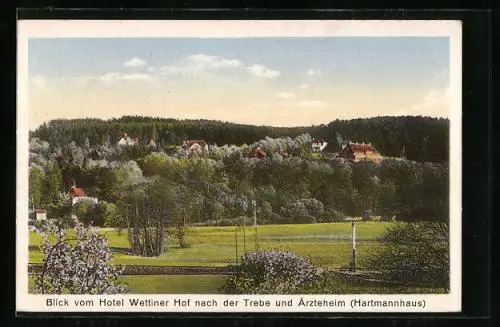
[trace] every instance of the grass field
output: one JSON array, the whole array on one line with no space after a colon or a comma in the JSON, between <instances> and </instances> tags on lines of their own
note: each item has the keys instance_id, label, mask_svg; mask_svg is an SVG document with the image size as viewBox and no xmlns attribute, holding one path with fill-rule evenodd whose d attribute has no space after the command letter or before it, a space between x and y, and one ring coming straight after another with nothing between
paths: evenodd
<instances>
[{"instance_id":1,"label":"grass field","mask_svg":"<svg viewBox=\"0 0 500 327\"><path fill-rule=\"evenodd\" d=\"M173 237L169 239L166 252L162 256L151 258L138 257L127 254L129 247L126 231L120 233L112 229L100 229L108 238L114 254L114 263L123 265L180 266L224 266L235 264L236 258L256 248L256 235L254 226L247 226L244 232L242 227L237 232L238 253L236 253L235 227L193 227L188 229L186 238L190 248L180 248ZM314 264L326 267L337 268L349 265L351 254L351 223L331 223L327 224L273 225L257 226L257 244L260 249L285 249L294 251L301 256L309 257ZM357 222L357 247L359 262L362 266L363 258L378 245L377 238L383 235L385 229L392 223L378 222ZM30 263L40 263L43 257L40 251L31 249L29 259ZM42 238L33 231L30 235L30 245L41 245Z\"/></svg>"},{"instance_id":2,"label":"grass field","mask_svg":"<svg viewBox=\"0 0 500 327\"><path fill-rule=\"evenodd\" d=\"M128 286L129 294L216 294L220 293L220 287L223 285L225 276L212 276L208 275L192 276L180 276L176 275L162 276L124 276L120 277L120 281ZM354 283L340 279L333 278L329 281L333 294L413 294L442 293L443 289L427 288L403 287L393 287L377 285L365 285L361 283ZM34 280L30 277L29 288L29 292L34 294Z\"/></svg>"},{"instance_id":3,"label":"grass field","mask_svg":"<svg viewBox=\"0 0 500 327\"><path fill-rule=\"evenodd\" d=\"M169 239L165 254L159 257L151 258L138 257L127 254L129 247L126 231L121 233L112 229L101 229L108 239L113 252L114 264L133 265L164 266L225 266L234 264L236 259L235 227L191 227L187 233L188 248L179 248L175 238ZM311 258L314 264L332 268L346 267L350 263L352 247L351 223L332 223L328 224L278 225L258 226L257 240L260 249L286 249L295 251L298 255ZM135 275L133 276L121 276L120 280L127 285L131 294L217 294L226 276L207 275ZM408 294L443 293L442 289L405 287L359 281L355 282L333 276L328 279L329 291L333 294ZM358 262L361 267L364 258L379 245L377 238L383 235L386 229L392 223L382 222L357 222L357 238ZM246 227L245 231L246 239L242 229L237 230L238 256L244 255L245 246L247 252L255 250L255 227ZM43 258L39 250L30 250L30 263L41 263ZM32 246L41 245L42 238L37 233L30 233L30 242ZM33 292L33 279L30 279L30 292Z\"/></svg>"},{"instance_id":4,"label":"grass field","mask_svg":"<svg viewBox=\"0 0 500 327\"><path fill-rule=\"evenodd\" d=\"M120 277L121 283L126 284L131 294L216 294L223 283L225 276L212 276L208 275L192 276L181 276L177 275L161 276L124 276ZM30 277L29 286L29 292L34 294L34 279Z\"/></svg>"}]
</instances>

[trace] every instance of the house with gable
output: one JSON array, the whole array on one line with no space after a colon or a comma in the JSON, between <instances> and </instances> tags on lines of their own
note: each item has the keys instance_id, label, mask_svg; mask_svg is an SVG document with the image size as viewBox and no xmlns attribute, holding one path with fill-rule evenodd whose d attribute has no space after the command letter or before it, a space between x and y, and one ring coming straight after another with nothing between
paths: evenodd
<instances>
[{"instance_id":1,"label":"house with gable","mask_svg":"<svg viewBox=\"0 0 500 327\"><path fill-rule=\"evenodd\" d=\"M76 187L76 185L75 180L73 180L73 184L71 187L70 192L70 196L72 204L73 205L74 205L82 201L89 201L93 204L95 205L99 202L97 198L88 196L86 192L83 188L80 188Z\"/></svg>"},{"instance_id":2,"label":"house with gable","mask_svg":"<svg viewBox=\"0 0 500 327\"><path fill-rule=\"evenodd\" d=\"M371 143L360 143L350 141L342 146L342 149L337 156L353 162L368 161L380 163L383 159L379 152L377 151Z\"/></svg>"},{"instance_id":3,"label":"house with gable","mask_svg":"<svg viewBox=\"0 0 500 327\"><path fill-rule=\"evenodd\" d=\"M254 150L253 156L257 158L266 158L267 156L266 152L259 146Z\"/></svg>"},{"instance_id":4,"label":"house with gable","mask_svg":"<svg viewBox=\"0 0 500 327\"><path fill-rule=\"evenodd\" d=\"M314 139L311 146L313 152L321 152L325 149L328 144L328 142L324 139L320 138L322 139Z\"/></svg>"},{"instance_id":5,"label":"house with gable","mask_svg":"<svg viewBox=\"0 0 500 327\"><path fill-rule=\"evenodd\" d=\"M37 221L44 220L48 219L47 218L47 215L46 210L40 209L35 209L35 216Z\"/></svg>"},{"instance_id":6,"label":"house with gable","mask_svg":"<svg viewBox=\"0 0 500 327\"><path fill-rule=\"evenodd\" d=\"M120 146L131 146L138 145L139 143L139 139L136 137L133 138L129 136L125 133L120 139L117 144Z\"/></svg>"}]
</instances>

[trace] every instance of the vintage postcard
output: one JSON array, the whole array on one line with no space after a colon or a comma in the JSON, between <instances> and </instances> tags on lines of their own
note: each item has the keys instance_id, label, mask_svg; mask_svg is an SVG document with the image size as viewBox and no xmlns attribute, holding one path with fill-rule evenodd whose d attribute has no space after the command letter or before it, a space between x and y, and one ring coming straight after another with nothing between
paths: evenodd
<instances>
[{"instance_id":1,"label":"vintage postcard","mask_svg":"<svg viewBox=\"0 0 500 327\"><path fill-rule=\"evenodd\" d=\"M18 25L17 198L17 312L305 312L343 313L350 312L457 312L461 310L461 23L455 21L126 21L19 20Z\"/></svg>"}]
</instances>

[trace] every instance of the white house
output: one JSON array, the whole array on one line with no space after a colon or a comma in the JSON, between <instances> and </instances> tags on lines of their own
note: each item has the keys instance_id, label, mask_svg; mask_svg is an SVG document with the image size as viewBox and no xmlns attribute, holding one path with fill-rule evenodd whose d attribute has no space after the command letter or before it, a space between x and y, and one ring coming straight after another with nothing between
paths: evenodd
<instances>
[{"instance_id":1,"label":"white house","mask_svg":"<svg viewBox=\"0 0 500 327\"><path fill-rule=\"evenodd\" d=\"M320 152L324 150L328 144L325 139L314 139L312 145L312 151L315 152Z\"/></svg>"},{"instance_id":2,"label":"white house","mask_svg":"<svg viewBox=\"0 0 500 327\"><path fill-rule=\"evenodd\" d=\"M207 143L203 140L191 140L189 141L183 141L183 147L187 152L188 154L195 153L199 155L209 152L209 148Z\"/></svg>"},{"instance_id":3,"label":"white house","mask_svg":"<svg viewBox=\"0 0 500 327\"><path fill-rule=\"evenodd\" d=\"M94 204L98 204L98 199L94 197L89 197L86 192L82 188L78 188L76 187L74 181L70 191L70 195L72 202L73 205L82 201L89 201Z\"/></svg>"},{"instance_id":4,"label":"white house","mask_svg":"<svg viewBox=\"0 0 500 327\"><path fill-rule=\"evenodd\" d=\"M153 149L157 148L157 145L155 141L154 140L150 140L149 144L148 142L148 147Z\"/></svg>"},{"instance_id":5,"label":"white house","mask_svg":"<svg viewBox=\"0 0 500 327\"><path fill-rule=\"evenodd\" d=\"M42 209L37 209L35 210L36 216L36 220L38 221L42 220L46 220L47 218L46 211Z\"/></svg>"},{"instance_id":6,"label":"white house","mask_svg":"<svg viewBox=\"0 0 500 327\"><path fill-rule=\"evenodd\" d=\"M139 144L139 140L137 137L133 138L129 136L125 133L124 136L121 137L117 144L120 146L130 146L137 145Z\"/></svg>"}]
</instances>

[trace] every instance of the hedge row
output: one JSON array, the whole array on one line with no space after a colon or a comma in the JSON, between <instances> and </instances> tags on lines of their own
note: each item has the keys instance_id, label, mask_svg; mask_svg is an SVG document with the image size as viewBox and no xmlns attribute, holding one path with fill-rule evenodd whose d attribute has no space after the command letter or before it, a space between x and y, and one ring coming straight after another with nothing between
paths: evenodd
<instances>
[{"instance_id":1,"label":"hedge row","mask_svg":"<svg viewBox=\"0 0 500 327\"><path fill-rule=\"evenodd\" d=\"M130 266L125 266L125 271L124 269L123 275L229 275L233 273L233 267L181 267L159 266L128 265ZM43 266L38 264L39 265L28 265L28 272L31 274L35 273L39 273L43 270Z\"/></svg>"}]
</instances>

